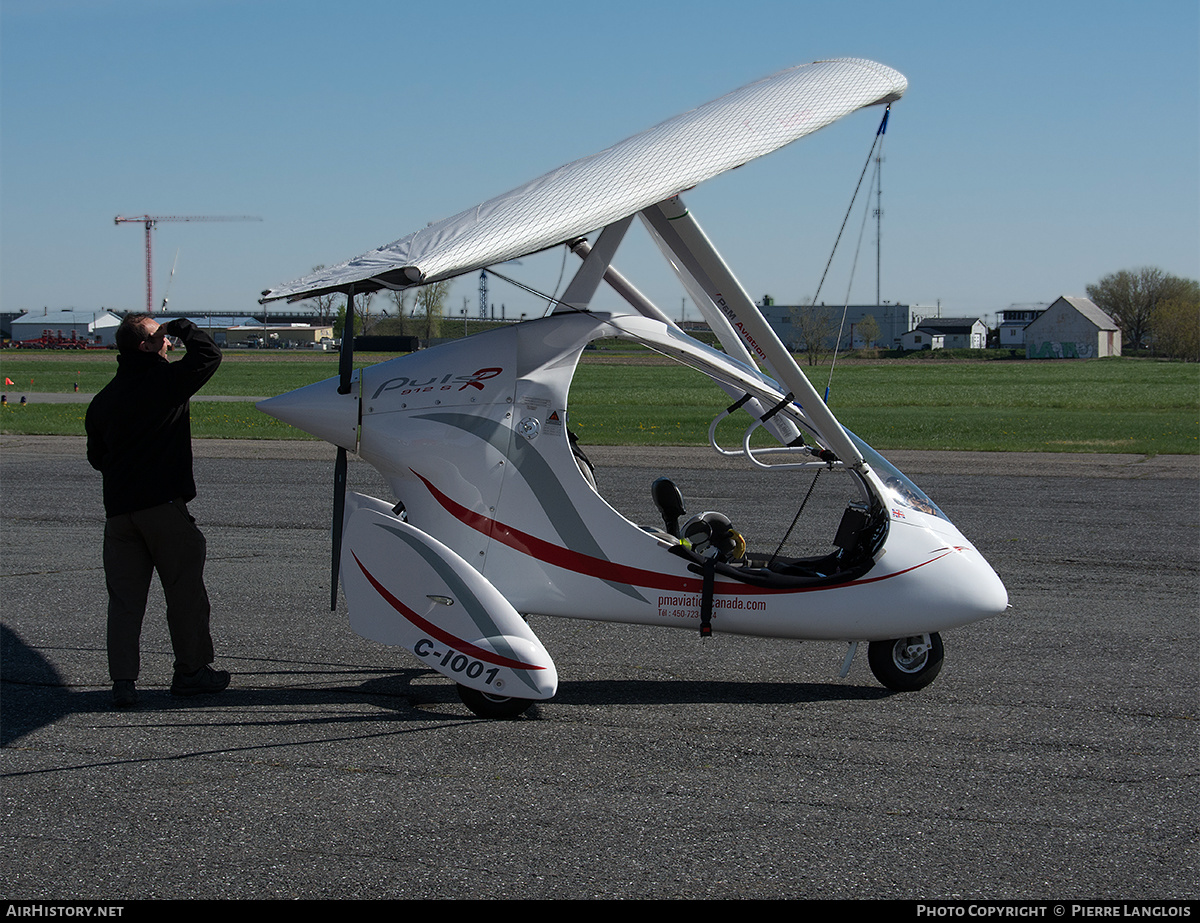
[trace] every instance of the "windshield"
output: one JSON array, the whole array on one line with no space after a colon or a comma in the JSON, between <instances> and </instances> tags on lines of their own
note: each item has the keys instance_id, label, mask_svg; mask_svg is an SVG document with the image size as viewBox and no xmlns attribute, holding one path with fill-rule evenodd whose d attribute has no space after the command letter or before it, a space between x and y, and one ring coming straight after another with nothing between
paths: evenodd
<instances>
[{"instance_id":1,"label":"windshield","mask_svg":"<svg viewBox=\"0 0 1200 923\"><path fill-rule=\"evenodd\" d=\"M923 491L897 468L859 437L846 429L847 434L857 447L865 460L880 477L888 491L888 500L892 503L897 504L947 520L950 520Z\"/></svg>"}]
</instances>

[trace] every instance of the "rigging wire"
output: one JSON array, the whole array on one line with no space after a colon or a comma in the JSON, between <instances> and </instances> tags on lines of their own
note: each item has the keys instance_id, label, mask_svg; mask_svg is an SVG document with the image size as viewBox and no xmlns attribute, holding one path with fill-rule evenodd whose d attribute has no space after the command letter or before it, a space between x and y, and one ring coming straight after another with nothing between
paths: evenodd
<instances>
[{"instance_id":1,"label":"rigging wire","mask_svg":"<svg viewBox=\"0 0 1200 923\"><path fill-rule=\"evenodd\" d=\"M815 305L858 195L868 168L878 145L882 150L882 137L886 131L890 109L890 104L885 110L865 162L830 255L813 299ZM847 315L850 294L869 209L865 209L848 282L842 317L831 363L829 379L825 390L824 399L828 404L833 372ZM767 566L771 566L779 556L799 521L823 469L817 469L807 491L798 508L790 526L786 530ZM880 162L876 159L876 172Z\"/></svg>"},{"instance_id":2,"label":"rigging wire","mask_svg":"<svg viewBox=\"0 0 1200 923\"><path fill-rule=\"evenodd\" d=\"M890 111L890 103L886 108L882 119L865 162L853 195L835 241L829 258L813 299L815 303L823 285L847 222L850 216L854 203L861 188L862 181L870 164L876 145L880 143L880 139L885 132Z\"/></svg>"},{"instance_id":3,"label":"rigging wire","mask_svg":"<svg viewBox=\"0 0 1200 923\"><path fill-rule=\"evenodd\" d=\"M500 273L489 267L484 270L491 275L516 287L529 294L546 301L550 308L557 306L561 303L555 295L549 295L541 291ZM558 286L561 282L561 275L558 283L556 283L556 291Z\"/></svg>"},{"instance_id":4,"label":"rigging wire","mask_svg":"<svg viewBox=\"0 0 1200 923\"><path fill-rule=\"evenodd\" d=\"M497 278L508 283L537 298L544 300L547 304L547 314L560 307L577 313L591 313L590 310L565 303L558 297L558 293L563 283L567 258L570 249L569 245L563 244L563 258L560 268L560 272L554 288L554 294L548 294L500 273L493 268L487 267L483 270Z\"/></svg>"},{"instance_id":5,"label":"rigging wire","mask_svg":"<svg viewBox=\"0 0 1200 923\"><path fill-rule=\"evenodd\" d=\"M552 304L557 303L557 297L564 280L566 263L568 258L568 252L571 248L567 245L563 245L562 250L562 261L560 265L560 271L558 279L553 290Z\"/></svg>"},{"instance_id":6,"label":"rigging wire","mask_svg":"<svg viewBox=\"0 0 1200 923\"><path fill-rule=\"evenodd\" d=\"M826 405L828 402L833 374L839 353L846 322L851 291L866 224L870 211L870 203L868 199L864 208L862 221L848 280L841 319L832 357L824 398ZM876 172L872 177L872 185L879 170L878 159L876 165Z\"/></svg>"},{"instance_id":7,"label":"rigging wire","mask_svg":"<svg viewBox=\"0 0 1200 923\"><path fill-rule=\"evenodd\" d=\"M555 294L548 294L500 273L490 266L482 268L481 272L489 274L512 285L517 288L547 302L547 315L555 308L560 306L568 307L560 301L557 295L563 281L569 246L563 245L563 256L558 279L555 284L554 290ZM521 262L518 260L510 262Z\"/></svg>"},{"instance_id":8,"label":"rigging wire","mask_svg":"<svg viewBox=\"0 0 1200 923\"><path fill-rule=\"evenodd\" d=\"M820 292L823 286L858 195L861 189L862 183L875 152L876 147L882 144L882 138L886 130L891 107L889 103L885 110L861 172L853 194L816 291L813 297L813 305L817 304ZM834 362L836 362L836 353L840 343L840 331L839 339L835 346ZM825 397L826 403L828 399L829 386L827 386Z\"/></svg>"}]
</instances>

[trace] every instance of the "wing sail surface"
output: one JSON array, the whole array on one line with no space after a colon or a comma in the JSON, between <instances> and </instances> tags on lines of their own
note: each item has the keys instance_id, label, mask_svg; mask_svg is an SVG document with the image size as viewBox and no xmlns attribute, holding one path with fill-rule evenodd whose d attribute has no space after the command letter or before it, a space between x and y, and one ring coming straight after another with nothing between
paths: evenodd
<instances>
[{"instance_id":1,"label":"wing sail surface","mask_svg":"<svg viewBox=\"0 0 1200 923\"><path fill-rule=\"evenodd\" d=\"M356 258L263 293L262 301L297 300L344 289L351 284L360 292L435 282L544 249L592 232L742 164L780 148L860 108L898 100L908 85L903 75L883 65L862 59L835 59L797 66L757 81L631 137L603 151L561 167L511 191Z\"/></svg>"}]
</instances>

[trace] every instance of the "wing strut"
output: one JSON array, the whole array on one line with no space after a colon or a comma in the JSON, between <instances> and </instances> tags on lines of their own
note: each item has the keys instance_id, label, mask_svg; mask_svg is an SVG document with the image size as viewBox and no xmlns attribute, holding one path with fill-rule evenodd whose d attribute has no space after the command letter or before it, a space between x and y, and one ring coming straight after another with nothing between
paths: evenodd
<instances>
[{"instance_id":1,"label":"wing strut","mask_svg":"<svg viewBox=\"0 0 1200 923\"><path fill-rule=\"evenodd\" d=\"M865 464L860 453L734 275L677 195L641 211L645 219L745 342L751 353L796 399L838 458L849 467L858 468Z\"/></svg>"},{"instance_id":2,"label":"wing strut","mask_svg":"<svg viewBox=\"0 0 1200 923\"><path fill-rule=\"evenodd\" d=\"M671 263L688 293L701 310L729 355L747 365L753 366L753 361L745 345L722 315L717 314L708 297L687 272L682 270L676 260L664 248L664 255ZM643 294L607 261L602 277L621 297L643 316L659 321L674 329L679 329L675 322ZM796 445L798 439L802 441L800 431L792 421L784 417L768 416L760 401L741 394L723 381L713 380L734 399L742 398L749 413L760 420L783 446ZM593 251L587 239L581 238L567 244L575 253L586 261ZM661 248L665 245L651 227L651 233Z\"/></svg>"},{"instance_id":3,"label":"wing strut","mask_svg":"<svg viewBox=\"0 0 1200 923\"><path fill-rule=\"evenodd\" d=\"M660 321L670 326L676 326L674 321L645 296L632 282L613 266L609 265L604 271L604 279L620 296L643 316ZM591 251L591 246L585 237L567 243L570 249L585 260Z\"/></svg>"},{"instance_id":4,"label":"wing strut","mask_svg":"<svg viewBox=\"0 0 1200 923\"><path fill-rule=\"evenodd\" d=\"M595 293L605 276L614 255L634 217L630 215L605 227L574 276L558 305L552 313L559 313L576 310L587 310Z\"/></svg>"}]
</instances>

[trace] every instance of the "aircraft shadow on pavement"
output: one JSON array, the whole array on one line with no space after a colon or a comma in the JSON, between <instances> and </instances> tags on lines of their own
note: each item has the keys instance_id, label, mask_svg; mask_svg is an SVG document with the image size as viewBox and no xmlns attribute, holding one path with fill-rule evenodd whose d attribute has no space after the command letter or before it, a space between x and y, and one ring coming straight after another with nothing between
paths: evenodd
<instances>
[{"instance_id":1,"label":"aircraft shadow on pavement","mask_svg":"<svg viewBox=\"0 0 1200 923\"><path fill-rule=\"evenodd\" d=\"M60 673L43 655L27 644L6 625L0 624L0 677L4 678L3 707L0 711L0 746L7 746L17 739L78 709Z\"/></svg>"},{"instance_id":2,"label":"aircraft shadow on pavement","mask_svg":"<svg viewBox=\"0 0 1200 923\"><path fill-rule=\"evenodd\" d=\"M301 712L308 707L361 703L366 697L384 710L382 714L365 719L481 719L464 711L454 686L434 671L419 668L382 670L349 666L331 673L326 665L321 671L295 670L294 681L272 686L252 685L254 672L234 673L234 685L218 697L204 696L183 699L172 697L165 688L150 685L140 689L141 701L135 712L164 712L213 707L296 706L297 715L279 721L284 724L312 720ZM563 682L556 698L526 713L525 719L542 717L541 708L660 704L665 705L741 704L798 705L832 701L877 700L894 694L880 687L825 683L714 682L604 679ZM8 746L23 737L74 713L113 713L108 688L73 691L53 664L6 625L0 625L0 673L3 677L4 705L0 722L0 746ZM321 722L363 721L362 714L335 716L322 714ZM247 720L258 721L262 717L248 713Z\"/></svg>"}]
</instances>

